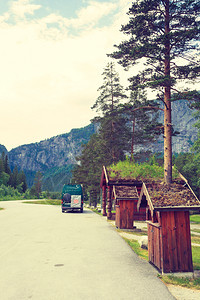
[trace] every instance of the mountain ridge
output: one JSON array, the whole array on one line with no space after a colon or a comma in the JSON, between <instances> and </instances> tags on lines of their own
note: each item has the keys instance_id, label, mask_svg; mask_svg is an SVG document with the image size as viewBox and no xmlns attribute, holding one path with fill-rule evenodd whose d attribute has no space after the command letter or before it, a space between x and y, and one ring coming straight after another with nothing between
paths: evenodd
<instances>
[{"instance_id":1,"label":"mountain ridge","mask_svg":"<svg viewBox=\"0 0 200 300\"><path fill-rule=\"evenodd\" d=\"M10 165L12 170L16 165L19 170L23 170L27 176L28 186L30 187L33 183L35 173L39 171L45 175L46 171L48 174L50 170L54 168L56 169L66 167L66 169L70 169L70 167L76 163L76 158L81 152L81 145L86 144L89 140L91 135L96 132L96 126L93 124L89 124L88 126L76 129L72 129L69 133L62 134L39 142L19 146L15 148L8 152L8 156Z\"/></svg>"},{"instance_id":2,"label":"mountain ridge","mask_svg":"<svg viewBox=\"0 0 200 300\"><path fill-rule=\"evenodd\" d=\"M93 133L97 132L97 125L89 124L90 125L80 128L73 129L68 133L66 133L49 138L36 143L27 144L16 147L9 151L2 145L0 145L0 152L5 150L8 155L10 165L12 170L16 165L19 170L24 170L27 178L28 186L31 187L34 180L35 172L40 171L43 175L43 189L54 190L61 190L63 184L69 182L71 178L71 172L76 161L76 157L81 154L81 145L87 143ZM193 115L194 110L190 109L186 101L183 100L178 103L174 102L172 104L172 121L174 130L179 131L179 135L172 138L173 149L173 153L188 152L197 136L197 129L193 126L196 121ZM135 151L142 151L163 152L163 138L161 135L157 140L157 141L148 145L135 147ZM163 124L163 115L161 111L159 121Z\"/></svg>"}]
</instances>

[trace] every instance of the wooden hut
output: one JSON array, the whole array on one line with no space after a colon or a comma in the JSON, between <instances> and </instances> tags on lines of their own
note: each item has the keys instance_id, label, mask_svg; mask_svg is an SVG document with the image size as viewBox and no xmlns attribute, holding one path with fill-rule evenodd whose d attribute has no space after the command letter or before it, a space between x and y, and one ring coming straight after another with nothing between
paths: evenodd
<instances>
[{"instance_id":1,"label":"wooden hut","mask_svg":"<svg viewBox=\"0 0 200 300\"><path fill-rule=\"evenodd\" d=\"M137 203L139 199L138 191L137 190L136 186L115 186L114 184L113 189L113 197L115 200L116 215L115 222L117 228L124 229L131 229L133 228L134 216L134 212L136 211L137 213Z\"/></svg>"},{"instance_id":2,"label":"wooden hut","mask_svg":"<svg viewBox=\"0 0 200 300\"><path fill-rule=\"evenodd\" d=\"M157 182L155 181L143 183L138 203L138 210L141 206L146 207L146 214L148 233L148 242L149 262L151 263L159 269L161 273L193 272L190 228L189 211L192 210L200 210L200 202L192 190L187 181L183 176L181 181L175 182L169 186L161 182Z\"/></svg>"},{"instance_id":3,"label":"wooden hut","mask_svg":"<svg viewBox=\"0 0 200 300\"><path fill-rule=\"evenodd\" d=\"M102 190L102 205L103 215L110 219L116 219L116 227L128 229L133 228L133 220L146 220L146 208L142 208L137 211L137 205L139 198L140 193L142 186L142 181L120 178L119 174L113 178L111 175L112 170L108 170L104 165L103 167L100 185ZM111 211L113 204L114 204L116 211L116 217Z\"/></svg>"}]
</instances>

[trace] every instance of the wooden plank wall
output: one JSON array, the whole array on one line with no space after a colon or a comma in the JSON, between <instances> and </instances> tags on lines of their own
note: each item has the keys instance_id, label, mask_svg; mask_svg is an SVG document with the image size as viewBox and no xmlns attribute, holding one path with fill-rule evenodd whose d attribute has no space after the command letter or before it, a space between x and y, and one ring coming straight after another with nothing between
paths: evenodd
<instances>
[{"instance_id":1,"label":"wooden plank wall","mask_svg":"<svg viewBox=\"0 0 200 300\"><path fill-rule=\"evenodd\" d=\"M169 211L165 212L161 212L160 217L161 215L162 239L162 248L163 254L162 252L163 263L162 270L164 273L175 272L193 272L192 258L191 241L190 229L189 212L187 211Z\"/></svg>"},{"instance_id":2,"label":"wooden plank wall","mask_svg":"<svg viewBox=\"0 0 200 300\"><path fill-rule=\"evenodd\" d=\"M161 263L161 243L160 234L161 228L158 226L152 223L147 223L148 235L148 247L149 261L152 263L161 271L162 268Z\"/></svg>"},{"instance_id":3,"label":"wooden plank wall","mask_svg":"<svg viewBox=\"0 0 200 300\"><path fill-rule=\"evenodd\" d=\"M119 201L119 207L120 208L116 207L116 217L118 226L117 227L125 229L131 229L133 228L134 212L134 201L128 200L123 200ZM119 222L118 220L119 217Z\"/></svg>"}]
</instances>

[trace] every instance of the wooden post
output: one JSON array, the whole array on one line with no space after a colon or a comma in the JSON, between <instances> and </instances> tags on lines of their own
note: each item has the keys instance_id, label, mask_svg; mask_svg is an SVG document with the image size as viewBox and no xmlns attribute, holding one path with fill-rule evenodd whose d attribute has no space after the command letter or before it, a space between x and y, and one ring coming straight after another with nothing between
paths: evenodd
<instances>
[{"instance_id":1,"label":"wooden post","mask_svg":"<svg viewBox=\"0 0 200 300\"><path fill-rule=\"evenodd\" d=\"M112 202L111 198L112 192L112 187L110 186L108 186L107 193L107 219L111 219L111 212Z\"/></svg>"},{"instance_id":2,"label":"wooden post","mask_svg":"<svg viewBox=\"0 0 200 300\"><path fill-rule=\"evenodd\" d=\"M106 210L106 193L107 195L106 187L104 184L102 190L103 190L102 197L102 205L103 213L102 211L104 217L105 216L107 215Z\"/></svg>"}]
</instances>

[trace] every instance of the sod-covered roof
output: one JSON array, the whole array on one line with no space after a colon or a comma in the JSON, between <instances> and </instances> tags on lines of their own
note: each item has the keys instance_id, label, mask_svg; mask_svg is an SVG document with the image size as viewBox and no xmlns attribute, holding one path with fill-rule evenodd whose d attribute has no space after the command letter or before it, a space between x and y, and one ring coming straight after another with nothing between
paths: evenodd
<instances>
[{"instance_id":1,"label":"sod-covered roof","mask_svg":"<svg viewBox=\"0 0 200 300\"><path fill-rule=\"evenodd\" d=\"M104 166L102 171L101 186L106 185L114 186L114 197L120 199L118 198L129 199L135 199L135 192L136 186L143 186L140 195L139 194L138 209L140 206L142 201L147 201L148 204L151 210L178 209L187 209L192 210L196 209L200 210L200 202L189 185L187 181L181 174L177 172L172 184L168 185L164 183L164 179L159 178L158 175L156 179L150 177L156 177L156 174L150 174L154 169L150 169L148 174L142 178L141 175L137 176L134 175L134 172L130 172L127 176L119 169L117 170L111 167L107 168ZM144 168L144 173L148 171L148 167L147 165L145 170ZM156 172L160 172L159 168Z\"/></svg>"},{"instance_id":2,"label":"sod-covered roof","mask_svg":"<svg viewBox=\"0 0 200 300\"><path fill-rule=\"evenodd\" d=\"M138 200L139 198L138 192L136 186L115 186L114 184L113 190L113 194L115 199L118 200Z\"/></svg>"},{"instance_id":3,"label":"sod-covered roof","mask_svg":"<svg viewBox=\"0 0 200 300\"><path fill-rule=\"evenodd\" d=\"M122 176L120 172L115 172L113 177L113 170L110 168L106 168L104 165L103 167L101 179L101 187L106 184L107 185L111 185L111 186L115 185L122 186L142 186L142 180L132 177L128 176L126 177Z\"/></svg>"},{"instance_id":4,"label":"sod-covered roof","mask_svg":"<svg viewBox=\"0 0 200 300\"><path fill-rule=\"evenodd\" d=\"M188 210L199 209L200 211L200 202L188 184L187 181L183 182L174 182L170 185L164 184L166 183L155 181L144 183L143 184L138 203L138 208L143 200L143 196L145 196L148 204L151 210L177 209L190 209Z\"/></svg>"}]
</instances>

